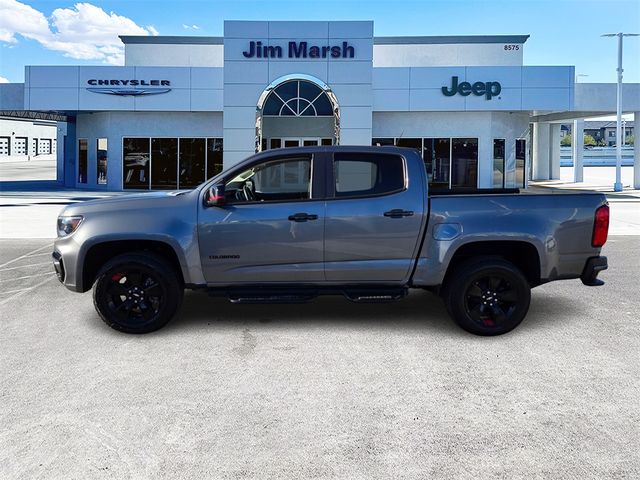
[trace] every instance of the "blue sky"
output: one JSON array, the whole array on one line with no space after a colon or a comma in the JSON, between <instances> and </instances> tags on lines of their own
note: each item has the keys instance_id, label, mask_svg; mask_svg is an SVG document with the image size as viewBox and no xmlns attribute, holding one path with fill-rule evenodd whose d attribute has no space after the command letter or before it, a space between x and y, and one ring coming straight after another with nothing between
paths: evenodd
<instances>
[{"instance_id":1,"label":"blue sky","mask_svg":"<svg viewBox=\"0 0 640 480\"><path fill-rule=\"evenodd\" d=\"M640 0L597 0L478 1L464 0L432 1L330 1L246 1L242 0L224 1L88 1L83 3L60 0L32 1L0 0L0 76L12 82L23 82L25 65L65 65L117 63L122 61L121 46L117 39L117 33L176 35L223 35L223 20L374 20L375 35L463 35L486 34L531 34L524 48L524 63L528 65L575 65L581 82L616 82L616 39L600 38L601 33L622 31L640 33ZM625 82L640 82L640 37L625 40Z\"/></svg>"}]
</instances>

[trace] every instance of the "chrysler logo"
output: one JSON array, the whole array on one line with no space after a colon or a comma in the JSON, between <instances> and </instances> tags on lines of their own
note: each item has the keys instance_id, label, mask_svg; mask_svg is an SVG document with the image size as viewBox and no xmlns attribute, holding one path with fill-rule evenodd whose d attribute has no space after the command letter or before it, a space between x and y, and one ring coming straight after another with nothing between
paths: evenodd
<instances>
[{"instance_id":1,"label":"chrysler logo","mask_svg":"<svg viewBox=\"0 0 640 480\"><path fill-rule=\"evenodd\" d=\"M102 88L87 88L88 92L122 96L138 96L162 94L171 91L171 88L138 88L141 87L170 87L170 80L143 80L133 79L129 80L111 79L88 79L87 84L93 86L105 86Z\"/></svg>"},{"instance_id":2,"label":"chrysler logo","mask_svg":"<svg viewBox=\"0 0 640 480\"><path fill-rule=\"evenodd\" d=\"M102 88L87 88L88 91L95 93L114 95L123 96L134 96L153 95L166 93L172 90L168 88L142 89L124 89Z\"/></svg>"}]
</instances>

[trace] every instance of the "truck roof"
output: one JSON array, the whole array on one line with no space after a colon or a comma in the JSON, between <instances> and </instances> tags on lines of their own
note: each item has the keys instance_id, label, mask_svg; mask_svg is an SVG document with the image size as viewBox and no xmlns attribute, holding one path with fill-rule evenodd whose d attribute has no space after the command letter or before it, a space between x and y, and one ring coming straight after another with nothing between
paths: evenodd
<instances>
[{"instance_id":1,"label":"truck roof","mask_svg":"<svg viewBox=\"0 0 640 480\"><path fill-rule=\"evenodd\" d=\"M331 146L314 146L294 147L274 149L263 151L249 157L241 163L243 163L250 159L254 160L272 157L278 157L284 154L288 155L295 154L330 153L342 152L345 153L377 153L396 154L404 156L419 154L418 150L406 147L388 146L352 145L335 145Z\"/></svg>"}]
</instances>

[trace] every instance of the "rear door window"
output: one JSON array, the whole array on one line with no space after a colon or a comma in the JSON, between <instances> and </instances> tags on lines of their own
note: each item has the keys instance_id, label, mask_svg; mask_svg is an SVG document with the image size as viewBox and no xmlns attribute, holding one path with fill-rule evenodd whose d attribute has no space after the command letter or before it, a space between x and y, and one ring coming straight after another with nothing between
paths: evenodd
<instances>
[{"instance_id":1,"label":"rear door window","mask_svg":"<svg viewBox=\"0 0 640 480\"><path fill-rule=\"evenodd\" d=\"M333 164L335 188L335 197L339 198L384 195L400 191L405 188L405 172L404 161L402 157L395 155L365 154L354 153L341 153L335 155Z\"/></svg>"}]
</instances>

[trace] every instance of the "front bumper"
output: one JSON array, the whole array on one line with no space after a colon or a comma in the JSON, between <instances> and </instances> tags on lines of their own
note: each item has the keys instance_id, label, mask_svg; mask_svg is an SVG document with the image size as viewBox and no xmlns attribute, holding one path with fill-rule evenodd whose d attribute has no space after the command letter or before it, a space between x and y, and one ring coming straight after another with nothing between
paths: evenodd
<instances>
[{"instance_id":1,"label":"front bumper","mask_svg":"<svg viewBox=\"0 0 640 480\"><path fill-rule=\"evenodd\" d=\"M51 257L54 270L59 281L68 289L75 292L82 292L80 279L81 281L81 272L77 271L78 258L81 248L74 240L73 235L56 239Z\"/></svg>"},{"instance_id":2,"label":"front bumper","mask_svg":"<svg viewBox=\"0 0 640 480\"><path fill-rule=\"evenodd\" d=\"M597 278L599 272L607 269L608 267L607 257L603 256L597 256L595 257L591 257L586 261L585 266L581 275L580 278L583 284L589 286L599 286L604 284L604 282Z\"/></svg>"},{"instance_id":3,"label":"front bumper","mask_svg":"<svg viewBox=\"0 0 640 480\"><path fill-rule=\"evenodd\" d=\"M62 259L62 255L57 251L53 251L52 256L53 266L57 277L60 282L64 284L65 276L64 264Z\"/></svg>"}]
</instances>

